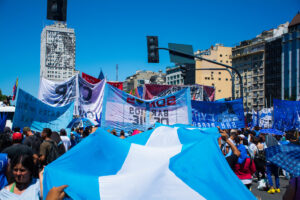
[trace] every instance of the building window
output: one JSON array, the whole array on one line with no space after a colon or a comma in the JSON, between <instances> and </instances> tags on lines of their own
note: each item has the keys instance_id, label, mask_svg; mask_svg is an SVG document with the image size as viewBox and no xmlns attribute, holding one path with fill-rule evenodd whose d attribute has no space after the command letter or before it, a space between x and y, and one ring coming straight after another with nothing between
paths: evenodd
<instances>
[{"instance_id":1,"label":"building window","mask_svg":"<svg viewBox=\"0 0 300 200\"><path fill-rule=\"evenodd\" d=\"M221 80L221 78L217 79L220 80Z\"/></svg>"},{"instance_id":2,"label":"building window","mask_svg":"<svg viewBox=\"0 0 300 200\"><path fill-rule=\"evenodd\" d=\"M221 63L224 61L220 60Z\"/></svg>"},{"instance_id":3,"label":"building window","mask_svg":"<svg viewBox=\"0 0 300 200\"><path fill-rule=\"evenodd\" d=\"M221 92L221 90L218 90L218 92Z\"/></svg>"},{"instance_id":4,"label":"building window","mask_svg":"<svg viewBox=\"0 0 300 200\"><path fill-rule=\"evenodd\" d=\"M228 78L226 78L226 81L228 81Z\"/></svg>"},{"instance_id":5,"label":"building window","mask_svg":"<svg viewBox=\"0 0 300 200\"><path fill-rule=\"evenodd\" d=\"M220 57L222 57L222 54L220 54Z\"/></svg>"},{"instance_id":6,"label":"building window","mask_svg":"<svg viewBox=\"0 0 300 200\"><path fill-rule=\"evenodd\" d=\"M218 73L221 74L221 72Z\"/></svg>"}]
</instances>

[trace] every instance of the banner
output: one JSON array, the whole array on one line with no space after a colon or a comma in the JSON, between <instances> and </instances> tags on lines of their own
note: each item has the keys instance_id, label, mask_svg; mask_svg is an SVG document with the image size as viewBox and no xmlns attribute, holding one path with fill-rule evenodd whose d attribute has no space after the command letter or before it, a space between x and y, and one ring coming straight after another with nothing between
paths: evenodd
<instances>
[{"instance_id":1,"label":"banner","mask_svg":"<svg viewBox=\"0 0 300 200\"><path fill-rule=\"evenodd\" d=\"M291 101L274 99L274 119L273 128L284 131L295 130L300 128L300 101Z\"/></svg>"},{"instance_id":2,"label":"banner","mask_svg":"<svg viewBox=\"0 0 300 200\"><path fill-rule=\"evenodd\" d=\"M189 92L190 94L189 88L185 89L173 94L153 100L144 100L128 94L109 85L107 85L105 89L105 95L103 105L103 111L101 121L101 126L107 129L125 130L123 131L127 132L136 129L143 130L143 131L152 126L157 122L168 125L179 123L184 124L191 124L191 110L190 97Z\"/></svg>"},{"instance_id":3,"label":"banner","mask_svg":"<svg viewBox=\"0 0 300 200\"><path fill-rule=\"evenodd\" d=\"M258 126L265 129L266 128L270 128L272 127L273 109L271 108L264 108L258 112L258 115L256 111L252 110L252 127L257 126Z\"/></svg>"},{"instance_id":4,"label":"banner","mask_svg":"<svg viewBox=\"0 0 300 200\"><path fill-rule=\"evenodd\" d=\"M148 100L151 99L164 96L175 93L176 92L185 88L190 88L191 98L191 99L201 101L213 101L214 99L214 89L213 87L198 85L188 85L190 86L182 85L183 86L175 85L159 85L149 84L145 84L144 99Z\"/></svg>"},{"instance_id":5,"label":"banner","mask_svg":"<svg viewBox=\"0 0 300 200\"><path fill-rule=\"evenodd\" d=\"M49 128L53 131L59 132L59 129L66 128L70 121L72 120L73 116L74 103L70 103L64 106L60 107L53 107L42 102L28 93L19 88L18 94L15 113L14 114L13 123L13 127L18 127L22 129L26 126L31 128L31 130L41 132L45 128Z\"/></svg>"},{"instance_id":6,"label":"banner","mask_svg":"<svg viewBox=\"0 0 300 200\"><path fill-rule=\"evenodd\" d=\"M94 120L99 119L102 111L103 95L104 95L105 79L100 82L95 84L92 84L86 81L82 78L78 76L79 90L79 97L78 110L79 116L88 118Z\"/></svg>"},{"instance_id":7,"label":"banner","mask_svg":"<svg viewBox=\"0 0 300 200\"><path fill-rule=\"evenodd\" d=\"M94 77L82 72L82 78L86 80L88 82L92 84L95 84L100 82L100 79L98 79ZM106 82L109 84L121 90L123 90L123 82Z\"/></svg>"},{"instance_id":8,"label":"banner","mask_svg":"<svg viewBox=\"0 0 300 200\"><path fill-rule=\"evenodd\" d=\"M185 128L164 126L159 126L154 129L122 140L100 128L94 133L87 137L69 151L44 168L43 193L46 197L51 188L63 185L69 185L64 189L70 199L105 200L216 200L224 199L235 200L256 200L255 196L243 184L231 169L226 160L219 147L217 138L220 137L217 128L189 130Z\"/></svg>"},{"instance_id":9,"label":"banner","mask_svg":"<svg viewBox=\"0 0 300 200\"><path fill-rule=\"evenodd\" d=\"M49 104L49 105L58 107L66 105L69 103L74 101L74 114L79 116L88 118L92 120L100 119L100 114L102 110L103 95L104 95L105 80L98 83L92 84L88 82L79 76L77 75L64 82L55 82L42 78L41 80L39 94L39 99L45 103Z\"/></svg>"},{"instance_id":10,"label":"banner","mask_svg":"<svg viewBox=\"0 0 300 200\"><path fill-rule=\"evenodd\" d=\"M40 84L38 98L43 102L49 104L49 105L58 107L59 106L63 106L68 104L76 100L78 95L77 94L77 79L78 75L72 77L66 81L62 82L56 82L48 80L42 77L40 81Z\"/></svg>"},{"instance_id":11,"label":"banner","mask_svg":"<svg viewBox=\"0 0 300 200\"><path fill-rule=\"evenodd\" d=\"M231 101L219 102L196 101L192 101L192 122L193 126L202 127L202 128L209 127L215 127L219 126L222 129L228 129L245 128L244 113L242 98Z\"/></svg>"}]
</instances>

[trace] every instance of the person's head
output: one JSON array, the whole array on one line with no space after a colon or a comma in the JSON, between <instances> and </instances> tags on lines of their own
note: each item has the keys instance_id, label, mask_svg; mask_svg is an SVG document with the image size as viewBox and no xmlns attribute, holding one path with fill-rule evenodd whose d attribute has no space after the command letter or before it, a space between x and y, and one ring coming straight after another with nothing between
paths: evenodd
<instances>
[{"instance_id":1,"label":"person's head","mask_svg":"<svg viewBox=\"0 0 300 200\"><path fill-rule=\"evenodd\" d=\"M23 130L23 134L26 135L27 138L29 136L32 135L32 132L30 128L28 127L24 127Z\"/></svg>"},{"instance_id":2,"label":"person's head","mask_svg":"<svg viewBox=\"0 0 300 200\"><path fill-rule=\"evenodd\" d=\"M256 145L258 144L259 140L259 138L257 137L253 137L251 138L253 143Z\"/></svg>"},{"instance_id":3,"label":"person's head","mask_svg":"<svg viewBox=\"0 0 300 200\"><path fill-rule=\"evenodd\" d=\"M264 134L260 134L259 137L259 142L261 143L265 142L265 135Z\"/></svg>"},{"instance_id":4,"label":"person's head","mask_svg":"<svg viewBox=\"0 0 300 200\"><path fill-rule=\"evenodd\" d=\"M230 138L234 139L235 138L237 137L237 130L235 129L231 129L230 134Z\"/></svg>"},{"instance_id":5,"label":"person's head","mask_svg":"<svg viewBox=\"0 0 300 200\"><path fill-rule=\"evenodd\" d=\"M115 129L114 128L111 132L111 134L115 135L116 137L117 134Z\"/></svg>"},{"instance_id":6,"label":"person's head","mask_svg":"<svg viewBox=\"0 0 300 200\"><path fill-rule=\"evenodd\" d=\"M12 145L12 141L9 134L5 133L1 133L3 134L0 134L0 152L1 152L6 148Z\"/></svg>"},{"instance_id":7,"label":"person's head","mask_svg":"<svg viewBox=\"0 0 300 200\"><path fill-rule=\"evenodd\" d=\"M90 132L89 129L85 129L83 132L82 136L85 137L89 136Z\"/></svg>"},{"instance_id":8,"label":"person's head","mask_svg":"<svg viewBox=\"0 0 300 200\"><path fill-rule=\"evenodd\" d=\"M42 138L45 139L46 137L49 138L51 137L52 132L50 128L44 128L41 134Z\"/></svg>"},{"instance_id":9,"label":"person's head","mask_svg":"<svg viewBox=\"0 0 300 200\"><path fill-rule=\"evenodd\" d=\"M60 136L67 136L67 133L65 129L61 129L60 132Z\"/></svg>"},{"instance_id":10,"label":"person's head","mask_svg":"<svg viewBox=\"0 0 300 200\"><path fill-rule=\"evenodd\" d=\"M80 126L79 131L78 133L82 134L84 130L82 126L81 128Z\"/></svg>"},{"instance_id":11,"label":"person's head","mask_svg":"<svg viewBox=\"0 0 300 200\"><path fill-rule=\"evenodd\" d=\"M125 134L124 130L121 130L120 132L120 136L124 136L125 138Z\"/></svg>"},{"instance_id":12,"label":"person's head","mask_svg":"<svg viewBox=\"0 0 300 200\"><path fill-rule=\"evenodd\" d=\"M16 133L13 133L12 137L12 141L14 144L19 143L21 143L23 139L23 135L19 132L14 132Z\"/></svg>"},{"instance_id":13,"label":"person's head","mask_svg":"<svg viewBox=\"0 0 300 200\"><path fill-rule=\"evenodd\" d=\"M14 127L13 130L13 132L20 132L21 128L20 130L20 127Z\"/></svg>"},{"instance_id":14,"label":"person's head","mask_svg":"<svg viewBox=\"0 0 300 200\"><path fill-rule=\"evenodd\" d=\"M3 133L9 134L13 133L12 132L10 128L11 127L5 127Z\"/></svg>"},{"instance_id":15,"label":"person's head","mask_svg":"<svg viewBox=\"0 0 300 200\"><path fill-rule=\"evenodd\" d=\"M32 177L36 175L35 167L32 155L25 154L21 154L15 157L11 161L10 169L11 169L12 176L15 182L19 184L27 184L31 182Z\"/></svg>"},{"instance_id":16,"label":"person's head","mask_svg":"<svg viewBox=\"0 0 300 200\"><path fill-rule=\"evenodd\" d=\"M239 137L235 137L234 140L236 144L237 145L241 144L241 138Z\"/></svg>"},{"instance_id":17,"label":"person's head","mask_svg":"<svg viewBox=\"0 0 300 200\"><path fill-rule=\"evenodd\" d=\"M259 131L260 129L260 127L259 126L255 126L254 129L254 130Z\"/></svg>"}]
</instances>

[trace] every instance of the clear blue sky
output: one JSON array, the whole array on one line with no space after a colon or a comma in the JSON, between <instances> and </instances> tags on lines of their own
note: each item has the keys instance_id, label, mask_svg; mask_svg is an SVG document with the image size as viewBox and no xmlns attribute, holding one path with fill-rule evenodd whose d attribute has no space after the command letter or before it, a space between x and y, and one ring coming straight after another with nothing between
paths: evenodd
<instances>
[{"instance_id":1,"label":"clear blue sky","mask_svg":"<svg viewBox=\"0 0 300 200\"><path fill-rule=\"evenodd\" d=\"M157 71L171 65L168 52L160 51L160 64L147 64L147 56L146 35L159 35L159 46L167 47L168 43L191 44L195 50L208 48L216 43L222 43L226 46L234 46L240 41L253 38L265 30L275 28L280 24L291 21L300 9L300 0L212 0L208 1L196 0L109 0L105 1L95 0L68 0L67 21L67 26L75 29L76 39L76 69L97 77L101 68L109 80L115 80L115 65L119 64L119 81L123 81L128 76L134 74L136 70L150 70ZM37 96L39 84L40 62L40 38L43 27L54 22L46 19L46 10L47 0L0 0L0 88L4 94L11 95L15 80L19 76L19 86L35 96Z\"/></svg>"}]
</instances>

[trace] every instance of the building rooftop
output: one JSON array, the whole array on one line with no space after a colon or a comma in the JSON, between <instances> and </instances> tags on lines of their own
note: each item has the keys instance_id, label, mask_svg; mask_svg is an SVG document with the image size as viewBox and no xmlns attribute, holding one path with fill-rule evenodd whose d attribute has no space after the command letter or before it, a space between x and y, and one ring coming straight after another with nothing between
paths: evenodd
<instances>
[{"instance_id":1,"label":"building rooftop","mask_svg":"<svg viewBox=\"0 0 300 200\"><path fill-rule=\"evenodd\" d=\"M294 17L289 25L289 27L290 27L300 24L300 12L298 12L298 14Z\"/></svg>"}]
</instances>

